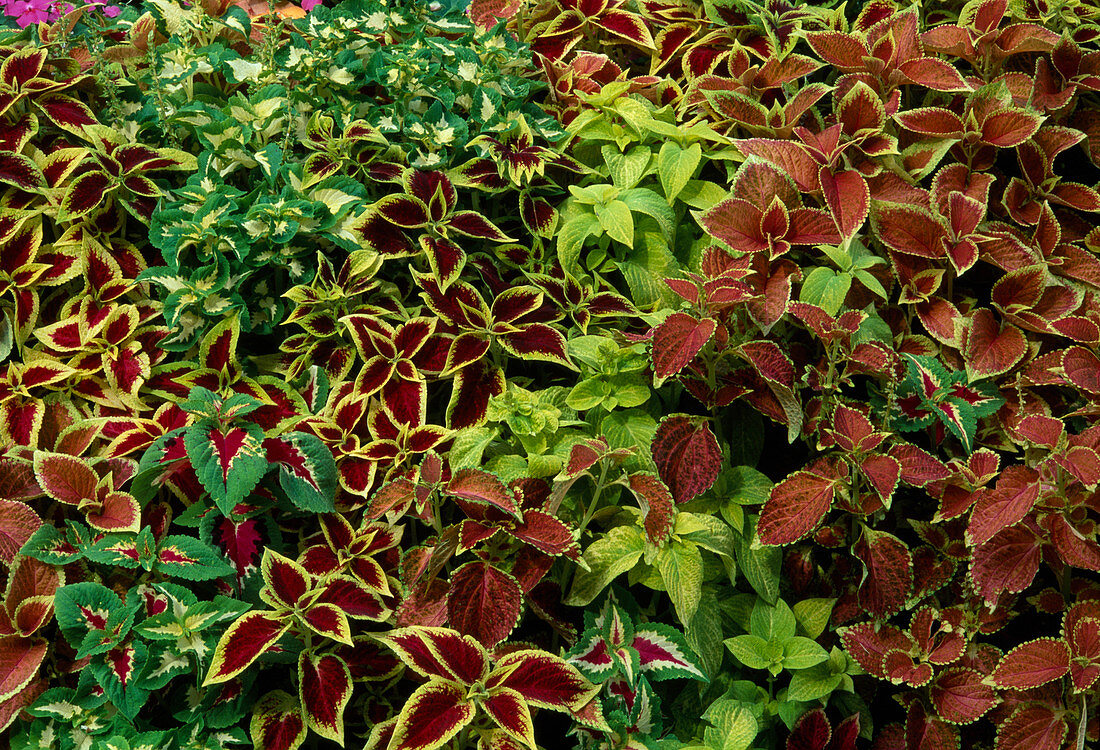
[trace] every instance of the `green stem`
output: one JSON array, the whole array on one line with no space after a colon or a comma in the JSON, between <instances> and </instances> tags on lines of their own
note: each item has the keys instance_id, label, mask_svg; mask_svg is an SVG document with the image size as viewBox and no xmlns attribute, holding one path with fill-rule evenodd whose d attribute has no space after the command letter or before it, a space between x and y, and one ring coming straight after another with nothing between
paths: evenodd
<instances>
[{"instance_id":1,"label":"green stem","mask_svg":"<svg viewBox=\"0 0 1100 750\"><path fill-rule=\"evenodd\" d=\"M588 505L584 516L578 530L582 533L587 526L597 509L599 500L605 485L608 468L607 464L603 463L601 467L601 473L592 497Z\"/></svg>"}]
</instances>

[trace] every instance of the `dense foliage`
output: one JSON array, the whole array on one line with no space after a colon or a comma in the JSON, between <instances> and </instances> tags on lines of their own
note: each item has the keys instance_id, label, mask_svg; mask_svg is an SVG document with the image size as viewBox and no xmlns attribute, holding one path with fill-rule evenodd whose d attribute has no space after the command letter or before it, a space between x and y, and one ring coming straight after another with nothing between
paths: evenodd
<instances>
[{"instance_id":1,"label":"dense foliage","mask_svg":"<svg viewBox=\"0 0 1100 750\"><path fill-rule=\"evenodd\" d=\"M0 43L0 719L11 750L131 750L364 746L369 750L513 750L575 746L587 750L1077 749L1100 739L1100 302L1100 11L1086 0L976 0L908 6L888 0L810 5L777 0L475 0L472 5L389 0L293 5L168 0L73 10L17 0Z\"/></svg>"}]
</instances>

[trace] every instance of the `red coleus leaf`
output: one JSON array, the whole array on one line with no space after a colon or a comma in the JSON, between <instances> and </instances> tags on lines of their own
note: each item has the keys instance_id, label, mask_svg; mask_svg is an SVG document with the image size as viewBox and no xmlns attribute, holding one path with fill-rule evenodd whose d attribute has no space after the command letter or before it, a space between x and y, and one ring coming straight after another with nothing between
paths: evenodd
<instances>
[{"instance_id":1,"label":"red coleus leaf","mask_svg":"<svg viewBox=\"0 0 1100 750\"><path fill-rule=\"evenodd\" d=\"M239 674L270 648L290 629L291 622L290 618L270 612L252 611L241 616L228 628L221 638L215 651L204 685L208 685L226 681Z\"/></svg>"},{"instance_id":2,"label":"red coleus leaf","mask_svg":"<svg viewBox=\"0 0 1100 750\"><path fill-rule=\"evenodd\" d=\"M41 520L32 508L19 500L12 500L0 498L0 561L7 565L11 564L20 548L25 544L42 524Z\"/></svg>"},{"instance_id":3,"label":"red coleus leaf","mask_svg":"<svg viewBox=\"0 0 1100 750\"><path fill-rule=\"evenodd\" d=\"M525 650L510 653L497 660L496 668L486 681L486 686L491 691L501 687L510 688L518 692L529 705L565 712L576 711L585 705L600 689L588 682L577 669L560 657L541 651Z\"/></svg>"},{"instance_id":4,"label":"red coleus leaf","mask_svg":"<svg viewBox=\"0 0 1100 750\"><path fill-rule=\"evenodd\" d=\"M5 702L24 688L36 675L48 649L48 641L43 638L26 638L20 635L0 635L0 702Z\"/></svg>"},{"instance_id":5,"label":"red coleus leaf","mask_svg":"<svg viewBox=\"0 0 1100 750\"><path fill-rule=\"evenodd\" d=\"M1043 116L1037 113L1013 109L1006 109L989 115L981 124L981 139L984 143L1001 148L1013 148L1023 143L1033 136L1042 124Z\"/></svg>"},{"instance_id":6,"label":"red coleus leaf","mask_svg":"<svg viewBox=\"0 0 1100 750\"><path fill-rule=\"evenodd\" d=\"M699 320L685 313L675 312L653 331L653 348L652 353L655 379L659 382L678 373L693 360L714 334L718 324L712 319Z\"/></svg>"},{"instance_id":7,"label":"red coleus leaf","mask_svg":"<svg viewBox=\"0 0 1100 750\"><path fill-rule=\"evenodd\" d=\"M462 469L454 473L444 490L446 493L466 500L493 506L517 518L520 516L513 495L506 485L495 475L479 469Z\"/></svg>"},{"instance_id":8,"label":"red coleus leaf","mask_svg":"<svg viewBox=\"0 0 1100 750\"><path fill-rule=\"evenodd\" d=\"M472 721L476 711L467 698L465 689L457 684L432 680L417 688L405 703L395 725L387 750L429 750L440 747Z\"/></svg>"},{"instance_id":9,"label":"red coleus leaf","mask_svg":"<svg viewBox=\"0 0 1100 750\"><path fill-rule=\"evenodd\" d=\"M821 166L819 181L831 216L843 239L851 237L862 227L868 216L870 208L870 193L865 177L855 170L848 170L833 174L826 166Z\"/></svg>"},{"instance_id":10,"label":"red coleus leaf","mask_svg":"<svg viewBox=\"0 0 1100 750\"><path fill-rule=\"evenodd\" d=\"M464 684L472 684L484 678L489 669L488 657L484 649L473 637L446 628L413 626L393 630L376 638L389 646L406 665L424 676L446 680L454 680Z\"/></svg>"},{"instance_id":11,"label":"red coleus leaf","mask_svg":"<svg viewBox=\"0 0 1100 750\"><path fill-rule=\"evenodd\" d=\"M976 589L989 604L995 603L1002 592L1017 593L1023 591L1032 581L1038 570L1042 541L1029 529L1022 525L1016 525L999 532L984 544L976 548L971 555L970 574Z\"/></svg>"},{"instance_id":12,"label":"red coleus leaf","mask_svg":"<svg viewBox=\"0 0 1100 750\"><path fill-rule=\"evenodd\" d=\"M1090 688L1100 676L1100 617L1085 617L1071 621L1067 612L1066 625L1062 628L1071 651L1070 676L1077 691L1084 691Z\"/></svg>"},{"instance_id":13,"label":"red coleus leaf","mask_svg":"<svg viewBox=\"0 0 1100 750\"><path fill-rule=\"evenodd\" d=\"M321 603L315 603L299 615L302 622L317 634L345 644L351 644L351 635L350 626L345 611L335 604Z\"/></svg>"},{"instance_id":14,"label":"red coleus leaf","mask_svg":"<svg viewBox=\"0 0 1100 750\"><path fill-rule=\"evenodd\" d=\"M901 476L901 464L897 459L889 455L871 454L862 459L859 464L859 470L868 480L875 491L884 502L892 496Z\"/></svg>"},{"instance_id":15,"label":"red coleus leaf","mask_svg":"<svg viewBox=\"0 0 1100 750\"><path fill-rule=\"evenodd\" d=\"M85 517L90 526L101 531L112 532L137 532L141 525L141 509L136 499L129 493L116 491L105 494L98 510L90 510Z\"/></svg>"},{"instance_id":16,"label":"red coleus leaf","mask_svg":"<svg viewBox=\"0 0 1100 750\"><path fill-rule=\"evenodd\" d=\"M646 472L637 472L628 477L628 485L638 501L644 514L643 522L648 540L655 545L662 545L671 537L674 512L674 501L668 489L658 477Z\"/></svg>"},{"instance_id":17,"label":"red coleus leaf","mask_svg":"<svg viewBox=\"0 0 1100 750\"><path fill-rule=\"evenodd\" d=\"M592 19L592 23L609 32L647 49L654 49L654 41L648 28L641 17L625 10L607 9Z\"/></svg>"},{"instance_id":18,"label":"red coleus leaf","mask_svg":"<svg viewBox=\"0 0 1100 750\"><path fill-rule=\"evenodd\" d=\"M716 438L706 422L683 415L674 415L663 418L653 438L652 452L660 477L668 487L677 503L683 503L693 499L712 486L720 471L722 463L722 454Z\"/></svg>"},{"instance_id":19,"label":"red coleus leaf","mask_svg":"<svg viewBox=\"0 0 1100 750\"><path fill-rule=\"evenodd\" d=\"M302 709L307 725L317 733L342 745L344 740L344 728L343 715L352 693L352 681L350 671L343 660L332 654L319 655L313 652L303 651L299 657L298 667L299 691Z\"/></svg>"},{"instance_id":20,"label":"red coleus leaf","mask_svg":"<svg viewBox=\"0 0 1100 750\"><path fill-rule=\"evenodd\" d=\"M382 602L378 594L360 583L357 579L347 576L339 576L327 581L315 603L332 604L349 617L378 621L383 620L389 611ZM378 588L384 587L388 589L384 576L376 562L371 560L372 566L353 565L354 570L363 570L380 581Z\"/></svg>"},{"instance_id":21,"label":"red coleus leaf","mask_svg":"<svg viewBox=\"0 0 1100 750\"><path fill-rule=\"evenodd\" d=\"M1100 357L1083 347L1076 346L1066 350L1062 357L1062 368L1067 379L1079 388L1094 394L1100 393Z\"/></svg>"},{"instance_id":22,"label":"red coleus leaf","mask_svg":"<svg viewBox=\"0 0 1100 750\"><path fill-rule=\"evenodd\" d=\"M99 478L95 471L82 460L74 456L36 450L34 461L35 475L41 488L47 495L55 500L73 505L77 505L96 496L96 488Z\"/></svg>"},{"instance_id":23,"label":"red coleus leaf","mask_svg":"<svg viewBox=\"0 0 1100 750\"><path fill-rule=\"evenodd\" d=\"M37 100L36 103L57 126L81 136L85 135L85 126L98 124L96 119L90 108L85 104L74 98L59 94L55 94Z\"/></svg>"},{"instance_id":24,"label":"red coleus leaf","mask_svg":"<svg viewBox=\"0 0 1100 750\"><path fill-rule=\"evenodd\" d=\"M499 334L497 340L503 348L513 355L521 358L548 361L570 366L570 361L566 352L566 342L564 337L557 329L542 323L531 323L511 332Z\"/></svg>"},{"instance_id":25,"label":"red coleus leaf","mask_svg":"<svg viewBox=\"0 0 1100 750\"><path fill-rule=\"evenodd\" d=\"M523 590L513 576L486 562L474 561L461 566L452 574L447 602L448 619L452 627L461 632L472 636L488 648L492 648L509 635L519 619L522 609Z\"/></svg>"},{"instance_id":26,"label":"red coleus leaf","mask_svg":"<svg viewBox=\"0 0 1100 750\"><path fill-rule=\"evenodd\" d=\"M83 174L75 179L68 188L62 201L59 213L59 218L67 221L85 215L102 204L111 185L111 178L106 172L95 170Z\"/></svg>"},{"instance_id":27,"label":"red coleus leaf","mask_svg":"<svg viewBox=\"0 0 1100 750\"><path fill-rule=\"evenodd\" d=\"M932 750L957 750L960 746L957 729L934 716L928 714L923 703L919 701L914 701L909 706L905 724L905 748L916 748Z\"/></svg>"},{"instance_id":28,"label":"red coleus leaf","mask_svg":"<svg viewBox=\"0 0 1100 750\"><path fill-rule=\"evenodd\" d=\"M900 112L895 117L896 121L904 128L918 134L942 138L958 139L962 137L966 126L958 115L947 109L936 107L926 107Z\"/></svg>"},{"instance_id":29,"label":"red coleus leaf","mask_svg":"<svg viewBox=\"0 0 1100 750\"><path fill-rule=\"evenodd\" d=\"M886 679L886 673L884 669L884 658L887 653L897 651L907 652L915 649L916 645L909 634L891 625L885 624L880 626L874 622L867 622L844 629L840 637L845 648L852 657L866 671L877 676L881 679Z\"/></svg>"},{"instance_id":30,"label":"red coleus leaf","mask_svg":"<svg viewBox=\"0 0 1100 750\"><path fill-rule=\"evenodd\" d=\"M373 210L377 212L387 221L396 226L406 228L413 228L425 226L431 220L426 207L419 199L409 196L396 194L383 197L373 206Z\"/></svg>"},{"instance_id":31,"label":"red coleus leaf","mask_svg":"<svg viewBox=\"0 0 1100 750\"><path fill-rule=\"evenodd\" d=\"M1070 652L1064 640L1049 638L1040 638L1020 645L1008 652L1000 661L988 679L989 683L1001 688L1023 690L1033 688L1061 678L1070 670Z\"/></svg>"},{"instance_id":32,"label":"red coleus leaf","mask_svg":"<svg viewBox=\"0 0 1100 750\"><path fill-rule=\"evenodd\" d=\"M890 203L875 204L872 214L872 222L876 234L882 242L894 251L908 255L934 259L944 257L945 251L941 240L945 235L945 230L928 209L916 206Z\"/></svg>"},{"instance_id":33,"label":"red coleus leaf","mask_svg":"<svg viewBox=\"0 0 1100 750\"><path fill-rule=\"evenodd\" d=\"M214 541L225 553L236 569L238 578L243 578L255 566L262 537L259 531L259 523L257 519L251 518L238 522L230 518L225 518L215 526Z\"/></svg>"},{"instance_id":34,"label":"red coleus leaf","mask_svg":"<svg viewBox=\"0 0 1100 750\"><path fill-rule=\"evenodd\" d=\"M475 426L485 421L489 399L504 392L506 382L503 370L497 366L480 360L462 368L455 376L452 395L447 408L447 420L450 427L457 430L466 427Z\"/></svg>"},{"instance_id":35,"label":"red coleus leaf","mask_svg":"<svg viewBox=\"0 0 1100 750\"><path fill-rule=\"evenodd\" d=\"M832 735L832 727L823 709L814 709L804 714L796 723L787 739L786 750L825 750L829 745Z\"/></svg>"},{"instance_id":36,"label":"red coleus leaf","mask_svg":"<svg viewBox=\"0 0 1100 750\"><path fill-rule=\"evenodd\" d=\"M0 183L12 185L26 191L32 191L45 186L45 178L34 160L27 156L9 151L2 151L0 155Z\"/></svg>"},{"instance_id":37,"label":"red coleus leaf","mask_svg":"<svg viewBox=\"0 0 1100 750\"><path fill-rule=\"evenodd\" d=\"M1020 329L1009 323L998 324L991 310L983 308L973 312L966 336L964 352L968 375L971 381L1003 374L1011 369L1023 359L1027 351L1027 341Z\"/></svg>"},{"instance_id":38,"label":"red coleus leaf","mask_svg":"<svg viewBox=\"0 0 1100 750\"><path fill-rule=\"evenodd\" d=\"M1000 475L994 488L981 493L972 513L966 534L968 543L975 546L982 545L999 532L1021 521L1033 507L1040 494L1040 477L1036 470L1021 466L1011 466L1005 468Z\"/></svg>"},{"instance_id":39,"label":"red coleus leaf","mask_svg":"<svg viewBox=\"0 0 1100 750\"><path fill-rule=\"evenodd\" d=\"M309 573L299 564L270 549L265 549L261 564L261 569L265 585L262 591L263 598L273 606L291 609L296 607L311 587Z\"/></svg>"},{"instance_id":40,"label":"red coleus leaf","mask_svg":"<svg viewBox=\"0 0 1100 750\"><path fill-rule=\"evenodd\" d=\"M865 576L858 593L859 604L870 614L879 618L885 618L899 611L907 600L912 584L912 557L908 548L901 540L890 534L865 528L861 537L853 547L853 552L864 564Z\"/></svg>"},{"instance_id":41,"label":"red coleus leaf","mask_svg":"<svg viewBox=\"0 0 1100 750\"><path fill-rule=\"evenodd\" d=\"M983 682L983 675L975 669L959 666L953 666L945 669L937 675L930 687L930 697L934 708L943 719L954 724L966 724L976 721L993 707L997 702L997 697L993 688Z\"/></svg>"},{"instance_id":42,"label":"red coleus leaf","mask_svg":"<svg viewBox=\"0 0 1100 750\"><path fill-rule=\"evenodd\" d=\"M447 220L447 227L467 236L487 239L498 242L512 242L516 240L507 236L502 231L483 216L474 211L456 211Z\"/></svg>"},{"instance_id":43,"label":"red coleus leaf","mask_svg":"<svg viewBox=\"0 0 1100 750\"><path fill-rule=\"evenodd\" d=\"M774 487L763 507L757 530L760 541L766 545L786 545L802 539L816 528L830 508L835 494L836 481L805 470L794 473Z\"/></svg>"},{"instance_id":44,"label":"red coleus leaf","mask_svg":"<svg viewBox=\"0 0 1100 750\"><path fill-rule=\"evenodd\" d=\"M294 750L302 744L306 735L306 725L299 702L291 695L281 690L276 690L267 693L255 704L250 725L250 734L255 747L259 750Z\"/></svg>"},{"instance_id":45,"label":"red coleus leaf","mask_svg":"<svg viewBox=\"0 0 1100 750\"><path fill-rule=\"evenodd\" d=\"M555 556L564 555L576 559L579 555L579 546L570 527L549 513L541 510L528 510L524 512L522 522L504 526L508 534L536 548L547 555Z\"/></svg>"},{"instance_id":46,"label":"red coleus leaf","mask_svg":"<svg viewBox=\"0 0 1100 750\"><path fill-rule=\"evenodd\" d=\"M1009 717L1001 722L998 727L995 750L1014 750L1018 748L1028 748L1028 750L1058 750L1064 746L1063 741L1068 731L1068 727L1063 711L1056 712L1049 706L1036 703L1027 703L1016 708Z\"/></svg>"},{"instance_id":47,"label":"red coleus leaf","mask_svg":"<svg viewBox=\"0 0 1100 750\"><path fill-rule=\"evenodd\" d=\"M487 697L479 701L481 707L492 719L501 728L510 736L519 741L523 747L536 747L533 723L530 709L521 694L515 690L504 687L498 687Z\"/></svg>"}]
</instances>

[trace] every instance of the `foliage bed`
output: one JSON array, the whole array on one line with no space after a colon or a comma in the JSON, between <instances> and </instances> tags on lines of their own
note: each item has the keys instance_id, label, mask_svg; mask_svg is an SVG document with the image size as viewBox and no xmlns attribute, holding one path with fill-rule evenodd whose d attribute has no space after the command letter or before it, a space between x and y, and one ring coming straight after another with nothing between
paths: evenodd
<instances>
[{"instance_id":1,"label":"foliage bed","mask_svg":"<svg viewBox=\"0 0 1100 750\"><path fill-rule=\"evenodd\" d=\"M329 8L149 0L123 9L10 7L0 52L0 722L11 750L363 747L374 750L589 748L603 750L1079 749L1100 739L1100 423L1100 174L1100 10L1076 0L807 4L772 0L475 0L473 4L348 0Z\"/></svg>"}]
</instances>

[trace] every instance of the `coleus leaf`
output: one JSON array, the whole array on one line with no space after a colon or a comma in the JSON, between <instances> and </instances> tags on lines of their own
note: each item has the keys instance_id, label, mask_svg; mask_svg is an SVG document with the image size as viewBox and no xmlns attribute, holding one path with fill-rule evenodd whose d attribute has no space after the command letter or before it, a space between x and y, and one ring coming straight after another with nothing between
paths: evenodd
<instances>
[{"instance_id":1,"label":"coleus leaf","mask_svg":"<svg viewBox=\"0 0 1100 750\"><path fill-rule=\"evenodd\" d=\"M1031 583L1038 570L1042 545L1042 540L1023 523L1001 530L987 542L973 550L970 562L970 575L977 591L990 604L994 604L1003 592L1020 593Z\"/></svg>"},{"instance_id":2,"label":"coleus leaf","mask_svg":"<svg viewBox=\"0 0 1100 750\"><path fill-rule=\"evenodd\" d=\"M191 581L199 581L230 576L234 574L234 570L215 549L193 537L184 535L172 535L165 538L157 545L156 558L156 569L165 574Z\"/></svg>"},{"instance_id":3,"label":"coleus leaf","mask_svg":"<svg viewBox=\"0 0 1100 750\"><path fill-rule=\"evenodd\" d=\"M306 734L306 722L303 718L301 704L293 696L281 690L275 690L267 693L254 705L250 725L250 733L254 746L260 750L294 750L303 744Z\"/></svg>"},{"instance_id":4,"label":"coleus leaf","mask_svg":"<svg viewBox=\"0 0 1100 750\"><path fill-rule=\"evenodd\" d=\"M600 689L589 683L577 669L558 656L535 650L523 650L507 654L497 660L496 668L486 681L486 688L506 687L517 691L530 705L568 713L581 709Z\"/></svg>"},{"instance_id":5,"label":"coleus leaf","mask_svg":"<svg viewBox=\"0 0 1100 750\"><path fill-rule=\"evenodd\" d=\"M330 654L319 655L313 652L304 651L299 655L298 667L299 687L302 712L309 727L322 736L344 745L344 724L343 715L352 693L352 681L350 672L345 662L337 656Z\"/></svg>"},{"instance_id":6,"label":"coleus leaf","mask_svg":"<svg viewBox=\"0 0 1100 750\"><path fill-rule=\"evenodd\" d=\"M828 512L835 494L835 481L803 469L794 473L774 487L763 507L757 529L760 542L766 545L783 545L795 542L812 532Z\"/></svg>"},{"instance_id":7,"label":"coleus leaf","mask_svg":"<svg viewBox=\"0 0 1100 750\"><path fill-rule=\"evenodd\" d=\"M43 491L52 499L72 505L79 505L85 501L96 497L96 492L99 476L86 462L75 456L36 450L34 457L35 475Z\"/></svg>"},{"instance_id":8,"label":"coleus leaf","mask_svg":"<svg viewBox=\"0 0 1100 750\"><path fill-rule=\"evenodd\" d=\"M1015 748L1029 748L1029 750L1058 750L1064 746L1063 741L1069 729L1066 719L1061 712L1055 712L1051 707L1032 702L1018 706L998 727L995 750L1011 750Z\"/></svg>"},{"instance_id":9,"label":"coleus leaf","mask_svg":"<svg viewBox=\"0 0 1100 750\"><path fill-rule=\"evenodd\" d=\"M273 612L253 611L240 616L223 634L212 658L210 667L203 684L208 685L224 682L240 674L259 657L274 646L279 639L290 629L292 622L290 617Z\"/></svg>"},{"instance_id":10,"label":"coleus leaf","mask_svg":"<svg viewBox=\"0 0 1100 750\"><path fill-rule=\"evenodd\" d=\"M518 519L520 514L514 497L508 488L497 476L479 469L461 469L456 471L444 489L446 493L463 499L493 506Z\"/></svg>"},{"instance_id":11,"label":"coleus leaf","mask_svg":"<svg viewBox=\"0 0 1100 750\"><path fill-rule=\"evenodd\" d=\"M655 382L658 383L678 373L691 362L713 336L718 324L712 319L699 320L685 313L675 312L653 331L653 356Z\"/></svg>"},{"instance_id":12,"label":"coleus leaf","mask_svg":"<svg viewBox=\"0 0 1100 750\"><path fill-rule=\"evenodd\" d=\"M651 544L660 546L667 542L672 534L675 509L672 497L668 489L657 476L646 472L637 472L626 478L627 485L638 501L643 513L643 523L647 539Z\"/></svg>"},{"instance_id":13,"label":"coleus leaf","mask_svg":"<svg viewBox=\"0 0 1100 750\"><path fill-rule=\"evenodd\" d=\"M689 646L684 635L671 626L661 623L651 622L636 628L630 645L639 654L639 669L651 679L656 681L674 678L686 678L706 681L706 677L699 659Z\"/></svg>"},{"instance_id":14,"label":"coleus leaf","mask_svg":"<svg viewBox=\"0 0 1100 750\"><path fill-rule=\"evenodd\" d=\"M465 689L456 683L432 680L416 689L405 703L397 719L388 750L433 750L440 747L474 719L475 710L467 698Z\"/></svg>"},{"instance_id":15,"label":"coleus leaf","mask_svg":"<svg viewBox=\"0 0 1100 750\"><path fill-rule=\"evenodd\" d=\"M824 197L833 220L843 238L853 237L863 225L868 216L870 208L870 192L865 178L855 170L847 170L834 173L825 166L821 166L819 178Z\"/></svg>"},{"instance_id":16,"label":"coleus leaf","mask_svg":"<svg viewBox=\"0 0 1100 750\"><path fill-rule=\"evenodd\" d=\"M933 705L937 712L944 720L957 724L968 724L980 718L998 702L994 688L984 683L982 674L975 669L959 666L950 666L937 675L930 687L930 697Z\"/></svg>"},{"instance_id":17,"label":"coleus leaf","mask_svg":"<svg viewBox=\"0 0 1100 750\"><path fill-rule=\"evenodd\" d=\"M35 678L47 653L49 644L47 640L41 637L29 638L16 634L0 636L0 674L0 701L7 702Z\"/></svg>"},{"instance_id":18,"label":"coleus leaf","mask_svg":"<svg viewBox=\"0 0 1100 750\"><path fill-rule=\"evenodd\" d=\"M616 671L616 660L612 655L608 642L603 633L593 630L585 632L576 645L567 655L567 660L576 667L589 679L595 682L604 682Z\"/></svg>"},{"instance_id":19,"label":"coleus leaf","mask_svg":"<svg viewBox=\"0 0 1100 750\"><path fill-rule=\"evenodd\" d=\"M120 643L129 632L139 606L135 601L125 605L114 592L97 583L82 582L58 588L54 598L55 614L62 631L69 643L76 648L78 658L101 653Z\"/></svg>"},{"instance_id":20,"label":"coleus leaf","mask_svg":"<svg viewBox=\"0 0 1100 750\"><path fill-rule=\"evenodd\" d=\"M1006 689L1024 690L1042 685L1062 677L1070 670L1070 654L1066 643L1062 639L1041 638L1016 646L1002 658L988 678L989 684Z\"/></svg>"},{"instance_id":21,"label":"coleus leaf","mask_svg":"<svg viewBox=\"0 0 1100 750\"><path fill-rule=\"evenodd\" d=\"M506 734L520 743L522 747L536 747L531 711L525 700L517 691L502 687L495 690L487 697L478 701L479 705Z\"/></svg>"},{"instance_id":22,"label":"coleus leaf","mask_svg":"<svg viewBox=\"0 0 1100 750\"><path fill-rule=\"evenodd\" d=\"M668 487L677 503L683 503L693 499L709 488L716 481L722 465L722 455L716 438L706 422L693 419L685 415L672 415L661 420L653 440L652 451L659 475Z\"/></svg>"},{"instance_id":23,"label":"coleus leaf","mask_svg":"<svg viewBox=\"0 0 1100 750\"><path fill-rule=\"evenodd\" d=\"M197 476L224 515L229 516L238 503L242 502L257 485L269 468L263 445L263 432L259 426L245 422L223 428L211 420L202 419L184 431L184 444L189 458Z\"/></svg>"},{"instance_id":24,"label":"coleus leaf","mask_svg":"<svg viewBox=\"0 0 1100 750\"><path fill-rule=\"evenodd\" d=\"M279 467L279 484L294 504L301 510L318 513L333 512L337 482L337 468L331 451L317 436L297 431L262 440L267 462Z\"/></svg>"},{"instance_id":25,"label":"coleus leaf","mask_svg":"<svg viewBox=\"0 0 1100 750\"><path fill-rule=\"evenodd\" d=\"M148 647L140 640L134 639L115 645L93 658L88 667L110 701L132 722L147 699L150 692L141 684L140 678L145 669L148 655Z\"/></svg>"},{"instance_id":26,"label":"coleus leaf","mask_svg":"<svg viewBox=\"0 0 1100 750\"><path fill-rule=\"evenodd\" d=\"M973 312L966 336L964 352L968 377L973 380L1000 375L1010 370L1023 359L1027 351L1027 341L1020 329L1009 323L998 324L990 310L983 308Z\"/></svg>"},{"instance_id":27,"label":"coleus leaf","mask_svg":"<svg viewBox=\"0 0 1100 750\"><path fill-rule=\"evenodd\" d=\"M58 216L58 221L71 221L84 215L102 205L112 186L112 177L102 170L94 170L85 173L76 178L68 187L62 200Z\"/></svg>"},{"instance_id":28,"label":"coleus leaf","mask_svg":"<svg viewBox=\"0 0 1100 750\"><path fill-rule=\"evenodd\" d=\"M130 493L113 491L105 493L97 510L88 509L86 519L89 525L98 530L108 532L136 532L140 529L141 520L140 515L141 509L137 501Z\"/></svg>"},{"instance_id":29,"label":"coleus leaf","mask_svg":"<svg viewBox=\"0 0 1100 750\"><path fill-rule=\"evenodd\" d=\"M13 562L17 553L42 525L42 521L34 510L28 505L20 500L0 498L0 562L9 565Z\"/></svg>"},{"instance_id":30,"label":"coleus leaf","mask_svg":"<svg viewBox=\"0 0 1100 750\"><path fill-rule=\"evenodd\" d=\"M888 533L865 528L861 537L853 547L853 552L864 564L865 576L858 593L859 603L872 615L879 618L885 618L897 612L904 606L912 586L912 556L907 546L898 538Z\"/></svg>"},{"instance_id":31,"label":"coleus leaf","mask_svg":"<svg viewBox=\"0 0 1100 750\"><path fill-rule=\"evenodd\" d=\"M483 679L489 670L489 660L486 651L473 637L461 634L451 629L436 627L413 626L396 629L376 638L393 650L408 667L427 677L470 684Z\"/></svg>"},{"instance_id":32,"label":"coleus leaf","mask_svg":"<svg viewBox=\"0 0 1100 750\"><path fill-rule=\"evenodd\" d=\"M461 566L451 576L447 602L448 620L456 630L473 636L487 648L492 648L509 635L520 618L523 593L521 587L513 576L484 561L474 561Z\"/></svg>"},{"instance_id":33,"label":"coleus leaf","mask_svg":"<svg viewBox=\"0 0 1100 750\"><path fill-rule=\"evenodd\" d=\"M967 543L975 546L982 545L999 532L1021 521L1033 507L1040 495L1040 476L1036 470L1022 466L1009 466L1003 470L997 480L996 486L981 493L972 513L966 534Z\"/></svg>"}]
</instances>

